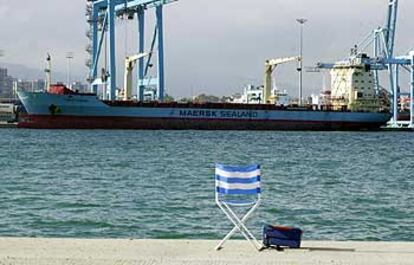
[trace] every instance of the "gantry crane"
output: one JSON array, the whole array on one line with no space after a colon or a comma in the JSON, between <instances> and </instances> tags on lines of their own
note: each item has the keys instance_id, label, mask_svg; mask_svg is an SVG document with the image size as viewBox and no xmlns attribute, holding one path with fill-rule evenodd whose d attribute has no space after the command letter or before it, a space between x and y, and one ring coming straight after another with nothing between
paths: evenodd
<instances>
[{"instance_id":1,"label":"gantry crane","mask_svg":"<svg viewBox=\"0 0 414 265\"><path fill-rule=\"evenodd\" d=\"M150 64L150 57L145 65L144 57L138 59L138 70L137 74L138 78L137 92L139 100L143 100L145 87L145 84L157 85L157 95L159 101L163 101L164 97L165 84L164 71L164 49L163 16L163 6L178 0L88 0L87 11L88 22L91 26L91 31L87 34L90 38L92 43L88 48L91 52L91 60L87 63L90 67L90 79L92 84L91 89L93 93L97 93L97 86L92 82L98 78L99 61L102 54L103 47L106 46L107 50L103 52L108 56L108 68L101 72L108 73L106 83L109 88L109 95L104 95L108 100L116 100L116 30L115 21L117 17L121 17L126 14L129 19L133 19L137 14L138 42L138 48L137 53L143 53L145 49L145 12L151 8L155 8L155 14L156 20L154 34L152 44L152 49L157 42L157 79L146 80L145 72ZM105 38L107 45L103 45Z\"/></svg>"},{"instance_id":2,"label":"gantry crane","mask_svg":"<svg viewBox=\"0 0 414 265\"><path fill-rule=\"evenodd\" d=\"M394 54L395 40L396 33L396 29L398 18L398 0L389 0L388 12L386 30L385 38L388 55L389 58L392 58Z\"/></svg>"},{"instance_id":3,"label":"gantry crane","mask_svg":"<svg viewBox=\"0 0 414 265\"><path fill-rule=\"evenodd\" d=\"M383 27L379 27L373 31L358 45L353 50L351 57L344 61L338 62L334 64L319 63L316 67L324 69L332 69L335 65L347 63L357 55L364 52L368 47L373 46L373 58L365 59L364 64L369 65L374 74L376 92L379 93L381 86L380 84L379 71L386 70L388 71L389 79L389 93L393 96L392 105L393 118L391 124L392 127L398 127L406 124L398 121L398 97L400 93L399 88L399 80L400 70L403 69L407 70L410 74L410 121L407 126L414 129L414 51L410 51L408 54L401 56L394 56L396 32L398 17L398 12L399 0L388 0L388 11L386 25Z\"/></svg>"},{"instance_id":4,"label":"gantry crane","mask_svg":"<svg viewBox=\"0 0 414 265\"><path fill-rule=\"evenodd\" d=\"M376 58L389 59L391 62L394 57L394 53L396 32L397 23L398 19L398 0L388 0L388 9L387 18L385 26L379 27L372 31L358 44L352 49L351 57L355 57L358 53L362 53L366 51L366 49L372 46L373 50L372 58ZM393 88L394 80L393 65L384 65L379 68L377 67L372 69L374 73L375 84L376 92L379 93L380 89L379 70L388 70L390 83L390 92L393 93L394 92ZM329 68L331 65L332 67L336 64L327 64L321 63L317 65L320 68ZM336 63L346 63L349 59Z\"/></svg>"},{"instance_id":5,"label":"gantry crane","mask_svg":"<svg viewBox=\"0 0 414 265\"><path fill-rule=\"evenodd\" d=\"M272 83L272 75L275 70L279 65L295 61L299 62L303 59L300 57L285 57L287 58L282 58L267 60L265 63L264 87L263 90L263 98L265 103L272 103L271 95Z\"/></svg>"}]
</instances>

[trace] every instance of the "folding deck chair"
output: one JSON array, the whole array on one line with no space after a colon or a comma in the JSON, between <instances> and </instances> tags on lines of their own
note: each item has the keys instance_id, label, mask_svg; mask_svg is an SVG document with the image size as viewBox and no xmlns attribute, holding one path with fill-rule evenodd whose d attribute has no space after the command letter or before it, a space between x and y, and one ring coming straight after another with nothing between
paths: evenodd
<instances>
[{"instance_id":1,"label":"folding deck chair","mask_svg":"<svg viewBox=\"0 0 414 265\"><path fill-rule=\"evenodd\" d=\"M233 223L234 227L217 246L215 250L220 250L227 240L229 240L235 233L240 231L242 235L247 239L254 248L260 251L263 247L248 229L245 224L259 205L261 200L261 189L260 185L261 181L261 173L259 165L254 165L243 167L227 166L219 164L216 164L215 176L216 180L216 203L220 209L224 212L227 218ZM239 217L231 207L242 207L248 211L244 216Z\"/></svg>"}]
</instances>

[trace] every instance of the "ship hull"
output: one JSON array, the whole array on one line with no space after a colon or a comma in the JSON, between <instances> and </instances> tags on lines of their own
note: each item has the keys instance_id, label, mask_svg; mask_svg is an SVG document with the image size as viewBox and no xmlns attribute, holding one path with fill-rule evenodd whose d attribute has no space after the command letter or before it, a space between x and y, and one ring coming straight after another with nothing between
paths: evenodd
<instances>
[{"instance_id":1,"label":"ship hull","mask_svg":"<svg viewBox=\"0 0 414 265\"><path fill-rule=\"evenodd\" d=\"M52 116L48 115L22 115L21 120L18 124L18 128L43 129L116 129L139 130L285 130L334 131L374 130L377 130L385 124L382 122L372 123L356 122L345 122L339 121L335 122L313 121L299 121L289 120L277 121L257 120L253 121L233 120L195 119L154 118L109 117Z\"/></svg>"},{"instance_id":2,"label":"ship hull","mask_svg":"<svg viewBox=\"0 0 414 265\"><path fill-rule=\"evenodd\" d=\"M186 104L139 104L124 102L102 102L92 95L57 95L46 93L19 92L19 96L28 114L21 115L18 128L47 129L115 129L170 130L302 130L325 131L341 130L345 131L352 130L378 130L381 126L385 125L390 118L390 113L343 112L278 109L272 106L259 106L219 104L200 104L196 105Z\"/></svg>"}]
</instances>

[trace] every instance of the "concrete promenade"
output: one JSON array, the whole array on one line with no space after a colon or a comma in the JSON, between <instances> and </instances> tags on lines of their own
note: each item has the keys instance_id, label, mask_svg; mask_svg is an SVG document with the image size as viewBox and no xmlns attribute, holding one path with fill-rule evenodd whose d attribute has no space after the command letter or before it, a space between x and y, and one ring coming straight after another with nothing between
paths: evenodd
<instances>
[{"instance_id":1,"label":"concrete promenade","mask_svg":"<svg viewBox=\"0 0 414 265\"><path fill-rule=\"evenodd\" d=\"M414 265L414 243L378 242L303 242L304 249L279 251L273 250L266 250L260 253L256 251L245 241L231 241L219 252L213 250L218 241L176 240L107 240L55 239L11 238L0 238L0 265L26 265L30 264L37 265L98 265L160 264L215 265L228 264L232 265L257 264L263 265L272 264L300 264L335 265L362 264L366 265L370 264Z\"/></svg>"}]
</instances>

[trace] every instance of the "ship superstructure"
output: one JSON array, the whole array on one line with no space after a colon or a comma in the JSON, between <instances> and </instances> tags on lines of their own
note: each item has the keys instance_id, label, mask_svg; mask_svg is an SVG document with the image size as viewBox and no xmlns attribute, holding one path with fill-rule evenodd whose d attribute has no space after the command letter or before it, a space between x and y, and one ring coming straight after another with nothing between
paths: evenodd
<instances>
[{"instance_id":1,"label":"ship superstructure","mask_svg":"<svg viewBox=\"0 0 414 265\"><path fill-rule=\"evenodd\" d=\"M356 109L361 108L360 103L365 101L368 108L376 105L377 97L385 92L390 95L391 109L393 117L389 124L390 127L395 128L405 127L414 129L414 50L410 49L406 54L399 56L394 56L395 44L398 15L399 0L388 0L388 13L385 25L374 29L370 33L363 41L351 49L351 56L347 59L333 64L329 63L319 63L317 67L324 69L331 69L339 78L335 87L343 91L348 91L352 94L336 103L336 107L346 106L347 108ZM399 103L404 94L401 90L403 86L400 83L400 75L405 70L409 75L410 82L406 86L409 91L409 121L400 121L399 117L402 110ZM366 90L365 84L361 85L360 81L368 82L371 81L375 89L375 94L371 98L372 93ZM365 74L358 76L354 76L353 69L359 65L366 69ZM387 75L388 85L381 85L380 71ZM365 55L368 50L373 51L371 58ZM340 81L340 77L345 75L346 82ZM353 60L361 60L356 62ZM347 88L344 86L352 86ZM357 97L361 95L364 97Z\"/></svg>"},{"instance_id":2,"label":"ship superstructure","mask_svg":"<svg viewBox=\"0 0 414 265\"><path fill-rule=\"evenodd\" d=\"M331 71L331 104L333 110L368 111L378 111L381 107L379 95L375 90L374 84L375 84L374 74L371 70L370 65L364 62L368 57L364 54L360 54L348 62L336 64Z\"/></svg>"},{"instance_id":3,"label":"ship superstructure","mask_svg":"<svg viewBox=\"0 0 414 265\"><path fill-rule=\"evenodd\" d=\"M245 104L262 104L264 99L263 92L264 89L263 86L259 87L255 87L255 86L250 84L244 87L241 95L234 97L228 103ZM286 90L282 91L275 87L271 91L271 95L270 97L274 105L279 106L290 106L290 97Z\"/></svg>"}]
</instances>

